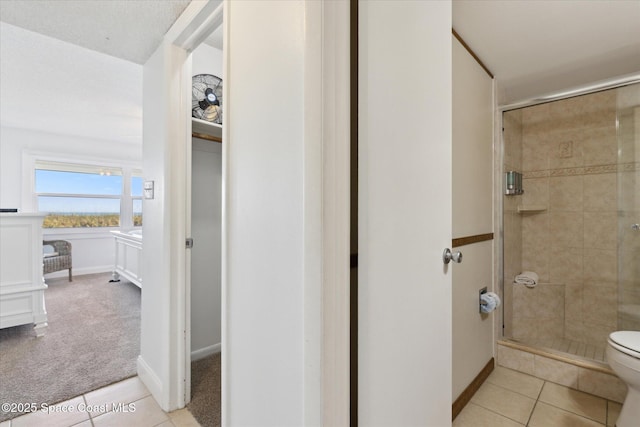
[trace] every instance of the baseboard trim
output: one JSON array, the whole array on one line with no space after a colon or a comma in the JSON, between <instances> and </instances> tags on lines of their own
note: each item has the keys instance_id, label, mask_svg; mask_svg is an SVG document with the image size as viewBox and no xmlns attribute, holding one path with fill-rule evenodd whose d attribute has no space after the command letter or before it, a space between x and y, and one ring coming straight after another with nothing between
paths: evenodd
<instances>
[{"instance_id":1,"label":"baseboard trim","mask_svg":"<svg viewBox=\"0 0 640 427\"><path fill-rule=\"evenodd\" d=\"M137 372L138 376L145 385L155 399L166 412L168 412L168 405L164 398L162 383L157 375L141 356L138 356L137 361Z\"/></svg>"},{"instance_id":2,"label":"baseboard trim","mask_svg":"<svg viewBox=\"0 0 640 427\"><path fill-rule=\"evenodd\" d=\"M213 345L202 348L191 352L191 362L196 361L204 358L213 354L220 353L221 351L221 342Z\"/></svg>"},{"instance_id":3,"label":"baseboard trim","mask_svg":"<svg viewBox=\"0 0 640 427\"><path fill-rule=\"evenodd\" d=\"M73 268L72 273L74 277L76 276L91 274L101 273L112 272L114 268L113 265L108 265L104 266L99 266L79 268ZM47 273L44 277L45 281L49 278L68 278L69 272L67 268L66 270L56 271L58 272Z\"/></svg>"},{"instance_id":4,"label":"baseboard trim","mask_svg":"<svg viewBox=\"0 0 640 427\"><path fill-rule=\"evenodd\" d=\"M493 356L480 372L453 403L452 408L452 422L471 399L493 370L495 366L495 361Z\"/></svg>"}]
</instances>

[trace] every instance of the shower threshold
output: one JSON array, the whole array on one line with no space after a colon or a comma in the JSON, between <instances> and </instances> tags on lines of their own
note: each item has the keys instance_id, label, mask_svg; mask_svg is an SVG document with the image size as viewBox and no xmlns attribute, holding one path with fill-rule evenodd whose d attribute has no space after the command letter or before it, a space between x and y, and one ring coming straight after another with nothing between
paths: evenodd
<instances>
[{"instance_id":1,"label":"shower threshold","mask_svg":"<svg viewBox=\"0 0 640 427\"><path fill-rule=\"evenodd\" d=\"M519 350L557 360L581 367L609 374L614 374L606 360L605 346L599 347L588 345L574 340L562 339L562 338L543 340L531 340L523 341L511 338L505 338L498 341L499 344Z\"/></svg>"}]
</instances>

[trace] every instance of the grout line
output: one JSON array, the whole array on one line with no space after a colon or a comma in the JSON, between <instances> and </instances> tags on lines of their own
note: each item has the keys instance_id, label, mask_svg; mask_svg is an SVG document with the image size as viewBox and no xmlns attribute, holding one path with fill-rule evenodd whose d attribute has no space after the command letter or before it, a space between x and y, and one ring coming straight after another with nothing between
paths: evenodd
<instances>
[{"instance_id":1,"label":"grout line","mask_svg":"<svg viewBox=\"0 0 640 427\"><path fill-rule=\"evenodd\" d=\"M527 420L525 424L525 426L529 426L529 424L531 421L531 419L535 410L537 406L539 401L537 400L536 400Z\"/></svg>"},{"instance_id":2,"label":"grout line","mask_svg":"<svg viewBox=\"0 0 640 427\"><path fill-rule=\"evenodd\" d=\"M599 421L584 414L580 414L569 409L561 407L556 404L551 402L543 401L543 403L561 410L568 413L593 421L600 423ZM566 386L559 384L555 384L564 387L570 389L568 390L576 391L601 399L605 400L605 421L604 425L606 426L606 414L608 405L607 403L607 399L602 398L579 390L572 389Z\"/></svg>"},{"instance_id":3,"label":"grout line","mask_svg":"<svg viewBox=\"0 0 640 427\"><path fill-rule=\"evenodd\" d=\"M512 418L502 413L496 411L496 410L488 408L482 405L470 401L469 404L473 404L485 410L500 416L500 417L505 418L514 422L520 425L522 425L519 421Z\"/></svg>"},{"instance_id":4,"label":"grout line","mask_svg":"<svg viewBox=\"0 0 640 427\"><path fill-rule=\"evenodd\" d=\"M531 397L521 393L505 387L498 384L492 383L494 382L486 381L488 382L492 385L494 386L510 392L514 393L532 400L536 400L536 398Z\"/></svg>"}]
</instances>

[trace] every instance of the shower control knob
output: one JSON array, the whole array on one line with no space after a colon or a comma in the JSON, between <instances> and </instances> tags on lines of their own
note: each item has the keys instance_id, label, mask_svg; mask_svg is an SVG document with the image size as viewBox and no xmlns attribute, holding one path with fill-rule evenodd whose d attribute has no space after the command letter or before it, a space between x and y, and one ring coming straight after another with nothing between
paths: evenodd
<instances>
[{"instance_id":1,"label":"shower control knob","mask_svg":"<svg viewBox=\"0 0 640 427\"><path fill-rule=\"evenodd\" d=\"M639 231L640 231L640 224L634 224L631 226L632 230Z\"/></svg>"},{"instance_id":2,"label":"shower control knob","mask_svg":"<svg viewBox=\"0 0 640 427\"><path fill-rule=\"evenodd\" d=\"M463 257L462 253L458 251L459 252L452 253L450 249L446 248L443 253L443 256L442 254L444 264L449 264L452 260L457 263L461 263Z\"/></svg>"}]
</instances>

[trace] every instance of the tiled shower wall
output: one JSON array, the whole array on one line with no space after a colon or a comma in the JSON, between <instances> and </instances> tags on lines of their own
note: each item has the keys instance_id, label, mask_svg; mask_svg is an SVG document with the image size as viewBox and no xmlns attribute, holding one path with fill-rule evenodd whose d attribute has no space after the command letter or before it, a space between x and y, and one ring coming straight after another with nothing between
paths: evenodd
<instances>
[{"instance_id":1,"label":"tiled shower wall","mask_svg":"<svg viewBox=\"0 0 640 427\"><path fill-rule=\"evenodd\" d=\"M617 328L618 287L617 282L617 201L618 147L616 133L616 92L612 90L530 107L517 111L505 113L505 164L508 169L522 170L524 195L505 197L505 294L518 270L531 270L539 273L540 281L551 285L529 289L517 286L513 288L521 297L514 296L511 337L523 339L561 337L599 346L604 344L609 333ZM513 205L545 207L544 211L518 214ZM516 128L509 130L508 120L516 123ZM507 136L508 132L517 133L520 127L520 136ZM518 137L522 145L518 149Z\"/></svg>"}]
</instances>

